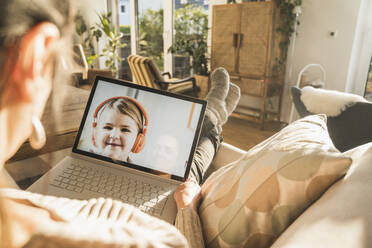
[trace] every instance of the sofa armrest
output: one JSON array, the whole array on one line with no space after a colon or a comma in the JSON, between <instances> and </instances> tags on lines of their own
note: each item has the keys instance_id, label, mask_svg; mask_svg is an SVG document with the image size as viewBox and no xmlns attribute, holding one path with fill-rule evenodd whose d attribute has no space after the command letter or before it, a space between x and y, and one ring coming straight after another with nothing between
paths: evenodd
<instances>
[{"instance_id":1,"label":"sofa armrest","mask_svg":"<svg viewBox=\"0 0 372 248\"><path fill-rule=\"evenodd\" d=\"M212 173L220 168L237 160L243 156L246 152L246 151L240 149L234 146L224 142L223 141L220 145L218 150L211 164L207 170L204 176L204 180L206 180Z\"/></svg>"},{"instance_id":2,"label":"sofa armrest","mask_svg":"<svg viewBox=\"0 0 372 248\"><path fill-rule=\"evenodd\" d=\"M223 166L235 161L243 156L243 155L247 152L227 143L223 142L222 142L219 147L219 148L211 165L213 168L217 169Z\"/></svg>"}]
</instances>

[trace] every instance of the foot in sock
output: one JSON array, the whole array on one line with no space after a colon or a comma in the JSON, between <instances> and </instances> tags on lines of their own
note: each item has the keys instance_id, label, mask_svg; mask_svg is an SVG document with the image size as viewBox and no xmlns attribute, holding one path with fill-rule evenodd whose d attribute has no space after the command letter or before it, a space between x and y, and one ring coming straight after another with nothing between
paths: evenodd
<instances>
[{"instance_id":1,"label":"foot in sock","mask_svg":"<svg viewBox=\"0 0 372 248\"><path fill-rule=\"evenodd\" d=\"M241 93L239 86L235 85L235 84L230 82L229 86L229 90L225 100L226 114L226 118L224 122L220 122L217 117L215 113L217 111L212 108L213 107L208 107L206 113L211 121L216 127L218 131L218 133L221 133L222 129L222 125L224 125L229 117L238 105L240 99Z\"/></svg>"},{"instance_id":2,"label":"foot in sock","mask_svg":"<svg viewBox=\"0 0 372 248\"><path fill-rule=\"evenodd\" d=\"M208 103L207 108L207 112L212 112L212 114L216 116L217 122L216 124L220 125L226 121L228 116L226 106L225 99L227 96L229 88L229 84L230 80L227 71L223 68L218 68L213 71L211 78L211 88L206 97Z\"/></svg>"},{"instance_id":3,"label":"foot in sock","mask_svg":"<svg viewBox=\"0 0 372 248\"><path fill-rule=\"evenodd\" d=\"M241 94L240 89L238 86L233 83L230 82L229 86L229 90L226 98L225 101L227 113L227 116L230 116L235 109L239 102ZM222 124L224 124L223 122Z\"/></svg>"},{"instance_id":4,"label":"foot in sock","mask_svg":"<svg viewBox=\"0 0 372 248\"><path fill-rule=\"evenodd\" d=\"M206 98L206 99L211 98L216 98L223 101L226 97L229 89L229 84L230 80L228 72L223 68L221 67L214 70L211 75L211 87Z\"/></svg>"}]
</instances>

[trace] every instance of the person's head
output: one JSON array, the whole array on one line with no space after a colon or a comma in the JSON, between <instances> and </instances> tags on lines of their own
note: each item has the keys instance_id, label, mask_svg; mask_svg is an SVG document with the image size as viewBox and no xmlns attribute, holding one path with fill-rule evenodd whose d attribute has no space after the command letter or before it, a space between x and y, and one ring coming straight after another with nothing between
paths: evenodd
<instances>
[{"instance_id":1,"label":"person's head","mask_svg":"<svg viewBox=\"0 0 372 248\"><path fill-rule=\"evenodd\" d=\"M178 159L179 152L179 143L176 137L171 135L162 135L157 138L153 151L154 161L154 166L156 166L162 170L165 171L169 172L173 171Z\"/></svg>"},{"instance_id":2,"label":"person's head","mask_svg":"<svg viewBox=\"0 0 372 248\"><path fill-rule=\"evenodd\" d=\"M32 133L32 117L40 118L45 104L52 88L52 83L57 81L64 72L59 70L61 53L65 56L65 62L69 61L70 42L74 18L70 0L0 0L0 114L0 165L10 158ZM5 212L0 203L0 247L11 247L9 231L5 224Z\"/></svg>"},{"instance_id":3,"label":"person's head","mask_svg":"<svg viewBox=\"0 0 372 248\"><path fill-rule=\"evenodd\" d=\"M71 33L73 20L70 0L1 0L0 5L0 77L0 125L3 132L0 139L0 163L8 159L15 153L20 146L30 135L32 131L31 117L40 118L56 77L61 76L61 70L58 70L62 58L61 54L69 54ZM65 61L70 59L65 56Z\"/></svg>"},{"instance_id":4,"label":"person's head","mask_svg":"<svg viewBox=\"0 0 372 248\"><path fill-rule=\"evenodd\" d=\"M94 114L93 129L92 140L97 152L102 155L116 160L127 161L128 157L131 152L137 153L142 150L144 143L144 138L146 130L146 123L143 122L147 120L147 116L142 107L137 102L132 99L124 97L115 97L106 100L98 106Z\"/></svg>"}]
</instances>

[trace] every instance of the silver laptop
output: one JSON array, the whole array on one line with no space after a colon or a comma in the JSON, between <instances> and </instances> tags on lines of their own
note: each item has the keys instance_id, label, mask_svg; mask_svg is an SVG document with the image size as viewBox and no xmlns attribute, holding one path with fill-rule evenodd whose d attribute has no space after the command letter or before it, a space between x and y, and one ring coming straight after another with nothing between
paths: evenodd
<instances>
[{"instance_id":1,"label":"silver laptop","mask_svg":"<svg viewBox=\"0 0 372 248\"><path fill-rule=\"evenodd\" d=\"M145 87L119 80L101 77L97 77L93 86L71 154L66 157L30 187L28 191L70 198L85 199L101 197L117 199L137 207L145 212L172 223L175 218L177 210L173 196L173 192L188 176L194 153L198 140L205 110L206 102L202 100Z\"/></svg>"}]
</instances>

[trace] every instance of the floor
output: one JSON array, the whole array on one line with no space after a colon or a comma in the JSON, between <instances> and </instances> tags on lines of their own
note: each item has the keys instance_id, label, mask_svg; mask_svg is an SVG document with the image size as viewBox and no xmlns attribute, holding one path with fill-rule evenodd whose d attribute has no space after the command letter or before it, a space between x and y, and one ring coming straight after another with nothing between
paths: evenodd
<instances>
[{"instance_id":1,"label":"floor","mask_svg":"<svg viewBox=\"0 0 372 248\"><path fill-rule=\"evenodd\" d=\"M274 134L279 131L283 126L276 122L268 122L265 126L264 130L260 130L260 125L249 121L242 118L237 117L233 115L229 119L227 123L223 126L223 130L222 134L224 141L239 148L244 150L248 150L257 144L261 142Z\"/></svg>"},{"instance_id":2,"label":"floor","mask_svg":"<svg viewBox=\"0 0 372 248\"><path fill-rule=\"evenodd\" d=\"M270 122L266 124L264 130L261 130L259 125L242 117L238 115L233 114L229 119L227 123L223 126L223 130L222 134L224 141L237 147L244 150L248 150L257 144L271 136L280 130L284 126L276 122ZM199 82L197 79L197 83L200 88L199 97L203 99L207 95L208 89L208 83L204 82Z\"/></svg>"}]
</instances>

